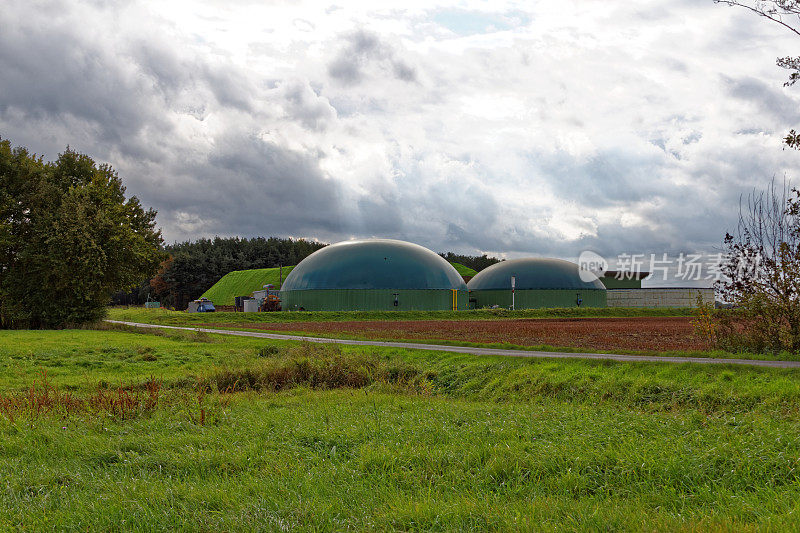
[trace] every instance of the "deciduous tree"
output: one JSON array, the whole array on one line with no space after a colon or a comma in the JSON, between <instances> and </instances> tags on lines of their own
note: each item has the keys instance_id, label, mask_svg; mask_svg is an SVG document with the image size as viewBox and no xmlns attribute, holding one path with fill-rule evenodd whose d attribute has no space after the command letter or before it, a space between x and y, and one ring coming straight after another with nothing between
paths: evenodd
<instances>
[{"instance_id":1,"label":"deciduous tree","mask_svg":"<svg viewBox=\"0 0 800 533\"><path fill-rule=\"evenodd\" d=\"M156 211L144 209L136 197L125 198L125 189L117 173L109 165L98 165L89 157L68 149L53 163L44 162L20 147L12 148L9 141L0 139L0 326L5 327L59 327L78 324L100 318L113 293L136 286L143 278L153 275L163 257L160 232L155 225Z\"/></svg>"}]
</instances>

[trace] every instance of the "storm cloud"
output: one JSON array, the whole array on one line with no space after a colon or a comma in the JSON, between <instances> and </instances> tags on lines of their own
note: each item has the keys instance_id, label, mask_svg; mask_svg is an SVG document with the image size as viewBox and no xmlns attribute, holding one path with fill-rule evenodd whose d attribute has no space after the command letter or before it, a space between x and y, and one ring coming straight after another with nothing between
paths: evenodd
<instances>
[{"instance_id":1,"label":"storm cloud","mask_svg":"<svg viewBox=\"0 0 800 533\"><path fill-rule=\"evenodd\" d=\"M408 82L416 82L416 74L415 69L404 61L391 46L383 42L377 34L360 29L343 36L344 42L335 58L331 61L328 67L328 72L331 77L347 84L360 83L365 76L365 71L372 68L377 76L392 76L397 79Z\"/></svg>"}]
</instances>

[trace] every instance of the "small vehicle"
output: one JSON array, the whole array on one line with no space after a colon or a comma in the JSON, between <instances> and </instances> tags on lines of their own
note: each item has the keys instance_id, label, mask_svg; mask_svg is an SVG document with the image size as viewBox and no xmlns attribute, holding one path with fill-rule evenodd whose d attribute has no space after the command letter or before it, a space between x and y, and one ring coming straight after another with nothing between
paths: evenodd
<instances>
[{"instance_id":1,"label":"small vehicle","mask_svg":"<svg viewBox=\"0 0 800 533\"><path fill-rule=\"evenodd\" d=\"M275 289L271 284L264 287L266 290L259 310L263 312L269 312L280 311L281 309L280 291Z\"/></svg>"},{"instance_id":2,"label":"small vehicle","mask_svg":"<svg viewBox=\"0 0 800 533\"><path fill-rule=\"evenodd\" d=\"M215 312L216 310L213 304L210 300L203 298L199 303L197 308L197 312Z\"/></svg>"},{"instance_id":3,"label":"small vehicle","mask_svg":"<svg viewBox=\"0 0 800 533\"><path fill-rule=\"evenodd\" d=\"M206 298L200 298L200 299L192 301L189 304L186 311L190 313L199 312L215 312L216 310L212 302Z\"/></svg>"}]
</instances>

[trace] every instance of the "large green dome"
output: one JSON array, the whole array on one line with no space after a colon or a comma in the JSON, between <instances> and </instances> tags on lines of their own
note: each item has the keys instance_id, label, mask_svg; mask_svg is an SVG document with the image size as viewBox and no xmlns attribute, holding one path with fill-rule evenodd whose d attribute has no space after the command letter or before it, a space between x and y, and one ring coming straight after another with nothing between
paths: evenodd
<instances>
[{"instance_id":1,"label":"large green dome","mask_svg":"<svg viewBox=\"0 0 800 533\"><path fill-rule=\"evenodd\" d=\"M605 289L603 283L592 273L580 270L579 266L571 262L558 259L540 258L525 258L501 262L484 269L471 279L467 286L470 291L483 290L511 290L511 276L515 277L515 290L535 290L558 289L574 290Z\"/></svg>"},{"instance_id":2,"label":"large green dome","mask_svg":"<svg viewBox=\"0 0 800 533\"><path fill-rule=\"evenodd\" d=\"M304 290L351 289L449 289L466 290L466 284L452 265L432 251L419 245L403 241L386 239L371 239L340 242L316 251L298 264L289 274L281 287L281 291Z\"/></svg>"}]
</instances>

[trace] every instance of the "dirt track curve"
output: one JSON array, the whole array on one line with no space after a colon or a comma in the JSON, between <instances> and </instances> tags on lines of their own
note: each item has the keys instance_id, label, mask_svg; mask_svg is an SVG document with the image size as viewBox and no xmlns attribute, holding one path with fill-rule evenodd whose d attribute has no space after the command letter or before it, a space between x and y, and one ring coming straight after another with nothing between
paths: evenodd
<instances>
[{"instance_id":1,"label":"dirt track curve","mask_svg":"<svg viewBox=\"0 0 800 533\"><path fill-rule=\"evenodd\" d=\"M693 363L742 365L779 368L800 368L800 361L779 361L690 357L626 355L602 353L575 353L469 347L370 340L351 340L243 331L158 325L114 320L107 320L106 322L142 328L166 329L196 331L212 334L218 334L278 340L300 341L362 346L371 346L440 351L479 355L539 358L608 360L620 362Z\"/></svg>"}]
</instances>

